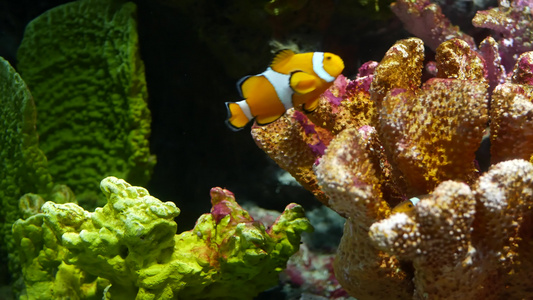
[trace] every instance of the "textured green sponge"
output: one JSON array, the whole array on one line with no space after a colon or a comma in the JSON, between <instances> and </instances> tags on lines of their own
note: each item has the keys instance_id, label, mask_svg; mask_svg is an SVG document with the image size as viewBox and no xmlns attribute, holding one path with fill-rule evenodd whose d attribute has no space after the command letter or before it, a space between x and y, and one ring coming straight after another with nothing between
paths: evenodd
<instances>
[{"instance_id":1,"label":"textured green sponge","mask_svg":"<svg viewBox=\"0 0 533 300\"><path fill-rule=\"evenodd\" d=\"M40 213L14 223L14 233L21 256L26 286L25 299L46 299L52 295L57 298L67 298L77 293L82 300L101 296L103 292L108 299L188 299L251 299L261 291L276 284L279 272L284 268L289 257L299 249L301 232L312 230L300 205L290 204L272 226L267 229L238 205L231 192L220 188L212 188L211 193L213 207L211 213L202 215L193 230L176 235L177 226L174 220L181 211L171 202L164 203L149 195L147 189L132 186L123 180L111 176L101 181L101 188L109 202L102 208L97 208L92 214L74 203L58 204L46 201Z\"/></svg>"},{"instance_id":2,"label":"textured green sponge","mask_svg":"<svg viewBox=\"0 0 533 300\"><path fill-rule=\"evenodd\" d=\"M49 10L32 21L26 28L23 40L18 51L18 69L34 96L38 113L38 128L42 149L48 159L50 170L55 182L67 184L75 193L79 202L90 207L106 202L96 191L101 178L111 175L121 177L135 184L144 185L149 179L156 159L149 153L148 137L150 133L150 113L147 107L147 91L144 73L144 65L139 56L138 39L136 28L136 6L132 3L107 0L83 0L69 3Z\"/></svg>"},{"instance_id":3,"label":"textured green sponge","mask_svg":"<svg viewBox=\"0 0 533 300\"><path fill-rule=\"evenodd\" d=\"M36 123L36 112L32 97L24 82L7 61L0 57L0 160L2 164L0 176L0 260L5 259L7 250L13 249L11 226L15 220L21 217L18 207L19 199L25 193L46 193L52 188L52 180L47 168L47 160L39 148L38 137L35 129Z\"/></svg>"}]
</instances>

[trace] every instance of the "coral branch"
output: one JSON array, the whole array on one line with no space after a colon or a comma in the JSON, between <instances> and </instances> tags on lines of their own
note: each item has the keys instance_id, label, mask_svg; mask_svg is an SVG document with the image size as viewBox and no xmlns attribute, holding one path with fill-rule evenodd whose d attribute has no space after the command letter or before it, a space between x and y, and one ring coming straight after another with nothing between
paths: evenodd
<instances>
[{"instance_id":1,"label":"coral branch","mask_svg":"<svg viewBox=\"0 0 533 300\"><path fill-rule=\"evenodd\" d=\"M440 6L427 0L400 0L391 4L391 9L404 24L406 30L423 40L431 49L435 50L444 41L454 38L458 38L467 42L471 47L475 48L475 44L473 38L459 30L458 26L453 26L449 20L442 13Z\"/></svg>"}]
</instances>

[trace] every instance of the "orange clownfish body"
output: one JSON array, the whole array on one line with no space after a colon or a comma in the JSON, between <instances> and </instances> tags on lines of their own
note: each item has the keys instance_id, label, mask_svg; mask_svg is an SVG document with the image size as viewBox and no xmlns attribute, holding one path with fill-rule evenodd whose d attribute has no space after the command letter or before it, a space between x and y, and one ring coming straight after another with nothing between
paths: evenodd
<instances>
[{"instance_id":1,"label":"orange clownfish body","mask_svg":"<svg viewBox=\"0 0 533 300\"><path fill-rule=\"evenodd\" d=\"M232 103L226 102L228 113L227 125L233 130L240 130L254 118L259 125L264 125L276 120L284 114L286 110L303 104L303 109L309 113L318 107L318 98L324 91L332 85L334 80L344 70L344 63L340 57L331 53L315 52L296 54L290 50L283 50L277 54L269 68L262 73L242 78L238 83L240 93L244 100Z\"/></svg>"}]
</instances>

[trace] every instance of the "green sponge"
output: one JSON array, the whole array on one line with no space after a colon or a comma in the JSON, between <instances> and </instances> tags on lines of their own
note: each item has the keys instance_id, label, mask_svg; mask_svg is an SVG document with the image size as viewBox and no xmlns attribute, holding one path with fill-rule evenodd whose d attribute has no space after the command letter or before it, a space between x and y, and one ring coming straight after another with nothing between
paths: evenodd
<instances>
[{"instance_id":1,"label":"green sponge","mask_svg":"<svg viewBox=\"0 0 533 300\"><path fill-rule=\"evenodd\" d=\"M38 128L42 149L49 161L49 170L56 182L68 185L76 195L79 202L87 208L92 208L105 203L105 199L95 192L101 178L111 175L121 177L135 184L144 185L149 180L156 159L149 152L148 140L151 118L147 105L147 89L144 74L144 65L140 58L136 25L136 7L134 3L108 0L81 0L58 6L44 13L28 24L17 55L19 72L33 93L38 112Z\"/></svg>"},{"instance_id":2,"label":"green sponge","mask_svg":"<svg viewBox=\"0 0 533 300\"><path fill-rule=\"evenodd\" d=\"M22 216L18 209L19 198L26 193L48 193L52 187L52 179L48 171L46 158L39 148L39 143L36 131L36 110L31 94L22 79L6 60L0 57L0 129L2 133L0 137L0 160L2 164L2 169L0 179L0 260L6 259L6 252L13 248L11 229L13 222ZM15 264L17 259L10 257L10 264Z\"/></svg>"}]
</instances>

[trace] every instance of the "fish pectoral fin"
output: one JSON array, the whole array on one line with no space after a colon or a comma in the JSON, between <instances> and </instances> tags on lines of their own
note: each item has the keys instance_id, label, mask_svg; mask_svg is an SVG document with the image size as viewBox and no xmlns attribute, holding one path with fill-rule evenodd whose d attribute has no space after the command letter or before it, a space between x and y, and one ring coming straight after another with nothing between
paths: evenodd
<instances>
[{"instance_id":1,"label":"fish pectoral fin","mask_svg":"<svg viewBox=\"0 0 533 300\"><path fill-rule=\"evenodd\" d=\"M311 92L315 90L317 86L317 78L314 76L307 73L300 71L298 71L291 74L290 81L290 86L296 93L301 94L306 94Z\"/></svg>"},{"instance_id":2,"label":"fish pectoral fin","mask_svg":"<svg viewBox=\"0 0 533 300\"><path fill-rule=\"evenodd\" d=\"M291 50L289 49L283 49L285 50L281 50L276 53L271 64L270 63L270 67L274 69L276 65L285 63L286 62L293 56L296 54Z\"/></svg>"},{"instance_id":3,"label":"fish pectoral fin","mask_svg":"<svg viewBox=\"0 0 533 300\"><path fill-rule=\"evenodd\" d=\"M258 125L265 125L273 122L280 118L283 114L279 114L281 115L267 116L257 116L255 119Z\"/></svg>"},{"instance_id":4,"label":"fish pectoral fin","mask_svg":"<svg viewBox=\"0 0 533 300\"><path fill-rule=\"evenodd\" d=\"M307 113L314 112L312 111L316 110L319 104L319 99L321 98L317 98L317 99L310 100L303 104L303 110Z\"/></svg>"},{"instance_id":5,"label":"fish pectoral fin","mask_svg":"<svg viewBox=\"0 0 533 300\"><path fill-rule=\"evenodd\" d=\"M250 120L248 118L245 114L242 109L237 103L231 102L226 102L227 114L227 118L225 122L226 124L231 130L236 131L243 129Z\"/></svg>"}]
</instances>

